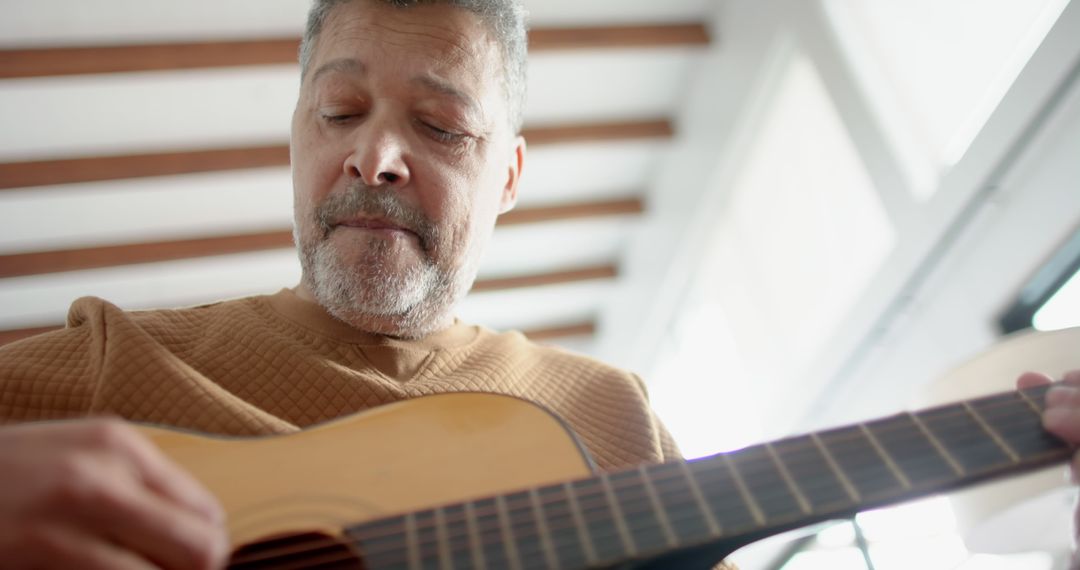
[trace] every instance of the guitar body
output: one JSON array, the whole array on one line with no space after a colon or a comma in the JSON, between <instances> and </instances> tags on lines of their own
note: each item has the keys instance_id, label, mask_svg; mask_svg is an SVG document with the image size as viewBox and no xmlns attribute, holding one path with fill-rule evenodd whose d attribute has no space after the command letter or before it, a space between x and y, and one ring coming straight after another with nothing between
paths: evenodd
<instances>
[{"instance_id":1,"label":"guitar body","mask_svg":"<svg viewBox=\"0 0 1080 570\"><path fill-rule=\"evenodd\" d=\"M448 503L589 476L592 472L588 457L563 422L544 410L519 399L500 395L467 393L434 396L391 404L289 435L260 438L216 438L151 427L139 429L167 454L194 475L220 499L228 516L228 529L234 547L275 535L314 532L338 536L344 526Z\"/></svg>"}]
</instances>

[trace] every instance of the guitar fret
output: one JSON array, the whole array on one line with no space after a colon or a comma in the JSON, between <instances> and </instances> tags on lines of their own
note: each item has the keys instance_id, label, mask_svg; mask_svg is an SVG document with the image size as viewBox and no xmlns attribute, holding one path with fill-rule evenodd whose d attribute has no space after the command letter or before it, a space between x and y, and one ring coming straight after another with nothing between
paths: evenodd
<instances>
[{"instance_id":1,"label":"guitar fret","mask_svg":"<svg viewBox=\"0 0 1080 570\"><path fill-rule=\"evenodd\" d=\"M898 467L891 456L886 451L878 440L871 431L867 428L865 424L859 424L859 427L873 447L889 468L897 479L905 489L910 489L912 485L910 481L907 477Z\"/></svg>"},{"instance_id":2,"label":"guitar fret","mask_svg":"<svg viewBox=\"0 0 1080 570\"><path fill-rule=\"evenodd\" d=\"M708 526L710 535L714 537L718 537L722 535L722 528L717 520L708 506L703 493L695 477L689 468L689 464L685 462L678 462L679 467L692 494L695 498L695 502Z\"/></svg>"},{"instance_id":3,"label":"guitar fret","mask_svg":"<svg viewBox=\"0 0 1080 570\"><path fill-rule=\"evenodd\" d=\"M1021 390L1017 392L1024 402L1026 402L1036 414L1042 415L1043 409L1039 402L1033 400L1028 393L1034 390L1029 389L1027 390ZM1045 393L1043 395L1045 398Z\"/></svg>"},{"instance_id":4,"label":"guitar fret","mask_svg":"<svg viewBox=\"0 0 1080 570\"><path fill-rule=\"evenodd\" d=\"M474 503L468 502L464 504L465 519L466 521L470 549L474 566L479 570L486 570L487 566L483 551L481 547L481 540L478 527L479 526L476 514Z\"/></svg>"},{"instance_id":5,"label":"guitar fret","mask_svg":"<svg viewBox=\"0 0 1080 570\"><path fill-rule=\"evenodd\" d=\"M567 484L556 484L536 489L536 499L539 506L538 514L549 537L554 561L554 568L582 568L589 565L589 559L583 543L581 523L575 517Z\"/></svg>"},{"instance_id":6,"label":"guitar fret","mask_svg":"<svg viewBox=\"0 0 1080 570\"><path fill-rule=\"evenodd\" d=\"M497 511L504 545L507 551L507 556L510 567L514 570L521 570L521 560L511 529L505 497L501 495L494 498Z\"/></svg>"},{"instance_id":7,"label":"guitar fret","mask_svg":"<svg viewBox=\"0 0 1080 570\"><path fill-rule=\"evenodd\" d=\"M671 534L676 544L693 544L705 541L715 536L709 529L709 524L698 500L687 482L684 463L680 462L669 462L644 468L649 483L655 491L659 507L671 530Z\"/></svg>"},{"instance_id":8,"label":"guitar fret","mask_svg":"<svg viewBox=\"0 0 1080 570\"><path fill-rule=\"evenodd\" d=\"M867 433L877 443L911 488L947 481L955 476L954 468L945 460L940 451L908 414L899 414L894 416L864 424Z\"/></svg>"},{"instance_id":9,"label":"guitar fret","mask_svg":"<svg viewBox=\"0 0 1080 570\"><path fill-rule=\"evenodd\" d=\"M450 568L471 569L476 567L471 544L469 526L464 504L453 504L440 508L442 520L442 524L445 528L446 551L443 555L444 560L447 560Z\"/></svg>"},{"instance_id":10,"label":"guitar fret","mask_svg":"<svg viewBox=\"0 0 1080 570\"><path fill-rule=\"evenodd\" d=\"M765 521L772 522L791 519L801 514L803 510L796 495L790 491L784 480L782 473L764 445L750 447L728 454L731 464L737 468L740 478L762 514Z\"/></svg>"},{"instance_id":11,"label":"guitar fret","mask_svg":"<svg viewBox=\"0 0 1080 570\"><path fill-rule=\"evenodd\" d=\"M439 530L437 525L436 512L432 510L426 510L416 513L415 521L417 530L417 539L420 567L426 569L440 567L440 561L444 559L442 555L438 536Z\"/></svg>"},{"instance_id":12,"label":"guitar fret","mask_svg":"<svg viewBox=\"0 0 1080 570\"><path fill-rule=\"evenodd\" d=\"M722 454L721 456L730 473L742 499L751 513L755 521L759 526L764 524L765 518L761 509L750 493L732 461L729 454Z\"/></svg>"},{"instance_id":13,"label":"guitar fret","mask_svg":"<svg viewBox=\"0 0 1080 570\"><path fill-rule=\"evenodd\" d=\"M860 502L862 499L858 491L840 467L831 453L821 440L817 433L813 433L810 437L821 453L829 466L844 488L852 502Z\"/></svg>"},{"instance_id":14,"label":"guitar fret","mask_svg":"<svg viewBox=\"0 0 1080 570\"><path fill-rule=\"evenodd\" d=\"M537 490L535 488L530 490L529 495L539 530L544 555L549 568L555 568L559 566L558 557L556 556L550 533L539 499Z\"/></svg>"},{"instance_id":15,"label":"guitar fret","mask_svg":"<svg viewBox=\"0 0 1080 570\"><path fill-rule=\"evenodd\" d=\"M724 529L725 534L734 534L755 529L759 526L745 500L737 491L735 481L728 466L724 454L691 462L687 467L693 474L699 487L719 526Z\"/></svg>"},{"instance_id":16,"label":"guitar fret","mask_svg":"<svg viewBox=\"0 0 1080 570\"><path fill-rule=\"evenodd\" d=\"M844 471L846 477L859 492L860 496L867 500L871 500L892 492L899 485L899 481L859 427L847 427L820 433L821 440L829 449L838 466Z\"/></svg>"},{"instance_id":17,"label":"guitar fret","mask_svg":"<svg viewBox=\"0 0 1080 570\"><path fill-rule=\"evenodd\" d=\"M663 529L663 523L645 488L641 472L637 469L611 473L607 476L637 553L651 552L667 548L668 544Z\"/></svg>"},{"instance_id":18,"label":"guitar fret","mask_svg":"<svg viewBox=\"0 0 1080 570\"><path fill-rule=\"evenodd\" d=\"M923 433L942 457L952 468L957 476L962 476L967 472L964 468L952 455L917 414L907 413L907 415Z\"/></svg>"},{"instance_id":19,"label":"guitar fret","mask_svg":"<svg viewBox=\"0 0 1080 570\"><path fill-rule=\"evenodd\" d=\"M644 464L641 464L638 469L639 474L654 511L664 533L668 546L673 548L677 543L675 533L665 511L662 506L657 492L649 475Z\"/></svg>"},{"instance_id":20,"label":"guitar fret","mask_svg":"<svg viewBox=\"0 0 1080 570\"><path fill-rule=\"evenodd\" d=\"M570 508L571 514L574 520L579 534L579 538L589 566L596 564L599 560L595 550L584 519L579 502L569 483L568 482L563 484Z\"/></svg>"},{"instance_id":21,"label":"guitar fret","mask_svg":"<svg viewBox=\"0 0 1080 570\"><path fill-rule=\"evenodd\" d=\"M420 560L419 541L417 530L416 513L409 513L405 518L405 526L407 550L407 559L410 570L421 570Z\"/></svg>"},{"instance_id":22,"label":"guitar fret","mask_svg":"<svg viewBox=\"0 0 1080 570\"><path fill-rule=\"evenodd\" d=\"M350 526L343 529L343 536L347 538L364 560L376 559L384 566L392 562L398 562L404 564L403 560L407 559L407 551L405 525L405 517L403 515L374 521L361 525Z\"/></svg>"},{"instance_id":23,"label":"guitar fret","mask_svg":"<svg viewBox=\"0 0 1080 570\"><path fill-rule=\"evenodd\" d=\"M500 519L500 513L495 498L487 498L473 502L473 509L479 534L479 543L482 557L486 566L493 568L505 568L511 565L509 552L504 536L502 523Z\"/></svg>"},{"instance_id":24,"label":"guitar fret","mask_svg":"<svg viewBox=\"0 0 1080 570\"><path fill-rule=\"evenodd\" d=\"M774 463L789 489L798 502L803 513L808 515L813 510L808 500L799 489L794 480L791 474L780 458L772 444L766 443L764 447Z\"/></svg>"},{"instance_id":25,"label":"guitar fret","mask_svg":"<svg viewBox=\"0 0 1080 570\"><path fill-rule=\"evenodd\" d=\"M1013 463L1018 463L1020 459L1019 455L1000 436L981 416L968 402L963 402L962 407L1005 453L1009 456Z\"/></svg>"},{"instance_id":26,"label":"guitar fret","mask_svg":"<svg viewBox=\"0 0 1080 570\"><path fill-rule=\"evenodd\" d=\"M625 542L620 535L618 529L617 518L612 509L608 496L602 486L601 477L572 482L571 487L580 509L590 540L589 542L598 565L605 561L614 560L624 557L626 553Z\"/></svg>"},{"instance_id":27,"label":"guitar fret","mask_svg":"<svg viewBox=\"0 0 1080 570\"><path fill-rule=\"evenodd\" d=\"M606 496L613 515L616 528L625 548L626 552L632 555L637 555L637 550L629 531L624 516L616 499L614 492L607 474L601 474L600 479L602 488Z\"/></svg>"},{"instance_id":28,"label":"guitar fret","mask_svg":"<svg viewBox=\"0 0 1080 570\"><path fill-rule=\"evenodd\" d=\"M999 468L1014 463L995 440L988 435L971 414L964 407L953 405L934 409L918 414L927 426L938 438L964 468L966 473L976 473Z\"/></svg>"},{"instance_id":29,"label":"guitar fret","mask_svg":"<svg viewBox=\"0 0 1080 570\"><path fill-rule=\"evenodd\" d=\"M828 462L820 447L809 436L800 436L776 442L772 446L781 462L790 475L792 481L796 483L801 494L810 505L811 512L821 513L835 511L852 505L852 499L842 480L838 477L837 472Z\"/></svg>"},{"instance_id":30,"label":"guitar fret","mask_svg":"<svg viewBox=\"0 0 1080 570\"><path fill-rule=\"evenodd\" d=\"M518 558L523 568L531 568L539 564L544 566L541 562L546 558L540 530L531 499L529 491L522 491L503 496L505 502L507 515L510 524L512 537L514 541Z\"/></svg>"},{"instance_id":31,"label":"guitar fret","mask_svg":"<svg viewBox=\"0 0 1080 570\"><path fill-rule=\"evenodd\" d=\"M434 512L435 529L440 563L442 570L453 570L453 566L451 561L450 550L447 534L445 514L442 508L437 508Z\"/></svg>"},{"instance_id":32,"label":"guitar fret","mask_svg":"<svg viewBox=\"0 0 1080 570\"><path fill-rule=\"evenodd\" d=\"M1057 454L1065 446L1061 441L1042 430L1042 413L1030 410L1030 404L1024 399L1023 395L1014 393L972 401L971 406L1000 439L1021 459L1040 457L1049 454Z\"/></svg>"}]
</instances>

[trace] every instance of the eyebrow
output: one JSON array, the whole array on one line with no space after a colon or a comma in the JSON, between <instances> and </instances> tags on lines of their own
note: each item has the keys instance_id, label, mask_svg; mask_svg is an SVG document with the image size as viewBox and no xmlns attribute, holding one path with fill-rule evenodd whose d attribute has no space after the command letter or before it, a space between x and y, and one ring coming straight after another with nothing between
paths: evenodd
<instances>
[{"instance_id":1,"label":"eyebrow","mask_svg":"<svg viewBox=\"0 0 1080 570\"><path fill-rule=\"evenodd\" d=\"M430 75L420 75L411 79L410 82L445 96L451 97L464 105L470 114L482 115L480 104L470 95L446 81ZM338 72L364 76L367 72L367 67L360 59L350 58L339 58L326 63L314 71L311 77L313 84L321 76L331 72Z\"/></svg>"},{"instance_id":2,"label":"eyebrow","mask_svg":"<svg viewBox=\"0 0 1080 570\"><path fill-rule=\"evenodd\" d=\"M480 114L481 109L479 103L471 96L449 83L429 75L422 75L414 78L410 81L438 93L456 99L467 107L470 113Z\"/></svg>"},{"instance_id":3,"label":"eyebrow","mask_svg":"<svg viewBox=\"0 0 1080 570\"><path fill-rule=\"evenodd\" d=\"M313 73L311 78L312 82L316 81L320 76L330 72L340 72L358 75L364 75L367 71L366 65L360 60L353 58L340 58L331 61L321 66Z\"/></svg>"}]
</instances>

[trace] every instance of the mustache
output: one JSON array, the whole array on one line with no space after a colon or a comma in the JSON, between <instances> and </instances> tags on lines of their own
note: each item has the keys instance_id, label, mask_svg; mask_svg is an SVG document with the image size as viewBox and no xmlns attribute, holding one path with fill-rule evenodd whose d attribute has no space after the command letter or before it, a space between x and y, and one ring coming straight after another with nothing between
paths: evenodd
<instances>
[{"instance_id":1,"label":"mustache","mask_svg":"<svg viewBox=\"0 0 1080 570\"><path fill-rule=\"evenodd\" d=\"M404 202L396 190L383 186L372 186L358 180L350 184L344 192L330 195L316 208L315 217L323 238L326 239L335 226L346 220L362 216L380 218L410 231L418 236L420 244L424 251L429 251L429 247L436 243L438 238L438 227L423 211Z\"/></svg>"}]
</instances>

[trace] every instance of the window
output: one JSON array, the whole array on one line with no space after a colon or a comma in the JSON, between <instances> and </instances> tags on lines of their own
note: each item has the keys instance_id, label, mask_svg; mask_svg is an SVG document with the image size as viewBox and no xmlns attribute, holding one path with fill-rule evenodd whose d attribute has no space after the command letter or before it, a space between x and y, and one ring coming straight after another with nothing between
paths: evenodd
<instances>
[{"instance_id":1,"label":"window","mask_svg":"<svg viewBox=\"0 0 1080 570\"><path fill-rule=\"evenodd\" d=\"M1039 330L1056 330L1080 325L1080 231L1077 231L1036 273L1023 288L1015 303L1005 311L999 320L1000 329L1005 334L1033 327Z\"/></svg>"},{"instance_id":2,"label":"window","mask_svg":"<svg viewBox=\"0 0 1080 570\"><path fill-rule=\"evenodd\" d=\"M974 0L941 2L937 0L825 0L825 6L845 52L876 110L895 151L911 177L911 188L916 197L924 200L935 192L940 173L960 159L1063 10L1069 0Z\"/></svg>"}]
</instances>

